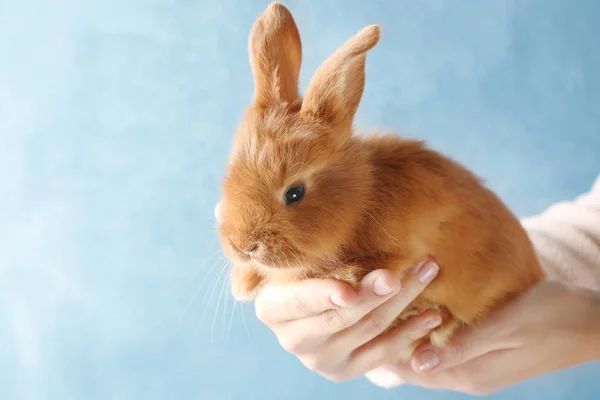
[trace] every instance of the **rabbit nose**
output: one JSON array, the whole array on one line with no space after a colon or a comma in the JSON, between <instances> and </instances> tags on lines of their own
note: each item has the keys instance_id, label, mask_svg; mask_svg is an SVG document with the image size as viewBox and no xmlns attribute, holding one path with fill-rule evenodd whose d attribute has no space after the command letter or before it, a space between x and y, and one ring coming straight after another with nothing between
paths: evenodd
<instances>
[{"instance_id":1,"label":"rabbit nose","mask_svg":"<svg viewBox=\"0 0 600 400\"><path fill-rule=\"evenodd\" d=\"M259 244L260 243L251 241L243 243L236 243L236 242L232 236L230 235L229 239L232 247L239 252L245 254L246 256L250 256L259 249Z\"/></svg>"}]
</instances>

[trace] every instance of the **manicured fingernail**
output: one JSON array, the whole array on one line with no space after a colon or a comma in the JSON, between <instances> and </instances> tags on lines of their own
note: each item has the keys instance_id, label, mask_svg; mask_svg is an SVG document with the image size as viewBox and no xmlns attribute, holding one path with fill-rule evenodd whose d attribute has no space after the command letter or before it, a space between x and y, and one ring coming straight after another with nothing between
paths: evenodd
<instances>
[{"instance_id":1,"label":"manicured fingernail","mask_svg":"<svg viewBox=\"0 0 600 400\"><path fill-rule=\"evenodd\" d=\"M430 261L430 262L425 263L419 270L418 275L419 273L419 280L423 283L428 283L432 281L438 273L439 269L439 266L435 263Z\"/></svg>"},{"instance_id":2,"label":"manicured fingernail","mask_svg":"<svg viewBox=\"0 0 600 400\"><path fill-rule=\"evenodd\" d=\"M380 277L375 280L373 287L374 293L380 296L384 296L389 294L392 293L393 289L390 285L385 282L381 277Z\"/></svg>"},{"instance_id":3,"label":"manicured fingernail","mask_svg":"<svg viewBox=\"0 0 600 400\"><path fill-rule=\"evenodd\" d=\"M336 305L344 307L348 307L350 305L344 301L339 293L334 293L336 294L331 295L330 300Z\"/></svg>"},{"instance_id":4,"label":"manicured fingernail","mask_svg":"<svg viewBox=\"0 0 600 400\"><path fill-rule=\"evenodd\" d=\"M441 325L442 319L440 316L435 316L425 321L423 325L423 330L427 331L431 330Z\"/></svg>"},{"instance_id":5,"label":"manicured fingernail","mask_svg":"<svg viewBox=\"0 0 600 400\"><path fill-rule=\"evenodd\" d=\"M419 355L417 359L417 366L420 372L424 372L425 371L430 370L435 367L440 363L440 359L436 352L432 350L426 350Z\"/></svg>"}]
</instances>

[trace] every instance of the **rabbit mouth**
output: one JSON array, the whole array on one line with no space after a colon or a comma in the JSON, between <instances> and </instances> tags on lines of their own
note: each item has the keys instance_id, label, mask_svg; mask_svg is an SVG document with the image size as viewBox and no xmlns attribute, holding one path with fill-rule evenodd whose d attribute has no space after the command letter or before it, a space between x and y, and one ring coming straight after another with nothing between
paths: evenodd
<instances>
[{"instance_id":1,"label":"rabbit mouth","mask_svg":"<svg viewBox=\"0 0 600 400\"><path fill-rule=\"evenodd\" d=\"M254 252L249 255L251 262L262 268L273 270L295 270L303 267L301 260L301 255L295 254L287 254L283 252L275 252L265 249L261 251Z\"/></svg>"},{"instance_id":2,"label":"rabbit mouth","mask_svg":"<svg viewBox=\"0 0 600 400\"><path fill-rule=\"evenodd\" d=\"M295 269L301 267L298 265L292 264L283 258L274 256L264 255L257 254L250 256L252 262L256 264L262 268L269 269L275 269L279 270L286 269Z\"/></svg>"},{"instance_id":3,"label":"rabbit mouth","mask_svg":"<svg viewBox=\"0 0 600 400\"><path fill-rule=\"evenodd\" d=\"M306 262L306 257L300 250L295 247L288 244L283 238L276 241L254 240L245 238L242 240L230 234L226 243L231 255L239 262L246 264L254 264L262 268L273 270L291 270L300 268L305 266Z\"/></svg>"}]
</instances>

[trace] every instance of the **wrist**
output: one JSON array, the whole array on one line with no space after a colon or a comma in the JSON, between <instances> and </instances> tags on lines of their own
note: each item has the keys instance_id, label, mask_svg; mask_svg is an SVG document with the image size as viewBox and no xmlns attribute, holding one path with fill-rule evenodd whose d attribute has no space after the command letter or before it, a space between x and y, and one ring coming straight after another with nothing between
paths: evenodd
<instances>
[{"instance_id":1,"label":"wrist","mask_svg":"<svg viewBox=\"0 0 600 400\"><path fill-rule=\"evenodd\" d=\"M579 341L581 345L580 353L584 359L579 362L587 362L600 360L600 292L590 291L592 290L581 289L580 293L585 300L584 303L586 308L584 313L587 317L584 323L580 334Z\"/></svg>"}]
</instances>

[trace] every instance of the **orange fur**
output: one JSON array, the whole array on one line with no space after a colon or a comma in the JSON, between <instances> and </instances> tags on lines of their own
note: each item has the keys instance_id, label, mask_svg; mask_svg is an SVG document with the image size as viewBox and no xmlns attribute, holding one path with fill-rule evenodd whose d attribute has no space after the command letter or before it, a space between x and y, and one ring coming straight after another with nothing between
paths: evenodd
<instances>
[{"instance_id":1,"label":"orange fur","mask_svg":"<svg viewBox=\"0 0 600 400\"><path fill-rule=\"evenodd\" d=\"M300 37L292 15L284 6L273 2L257 20L250 36L250 58L256 85L254 99L236 135L223 187L221 206L223 218L219 232L224 251L234 263L232 294L239 300L252 300L265 282L334 277L355 283L372 270L385 267L402 275L412 266L429 256L440 264L440 275L397 321L434 307L442 311L444 322L430 337L433 344L443 346L458 326L473 323L497 306L543 279L543 274L530 241L517 219L495 194L488 190L476 176L462 166L425 146L422 142L405 140L395 135L375 134L362 137L352 134L352 123L364 89L366 53L379 42L379 27L366 27L342 46L316 71L303 99L298 92L298 79L302 53ZM284 202L284 192L289 186L301 183L306 187L303 201L287 206ZM255 247L251 257L242 250Z\"/></svg>"}]
</instances>

